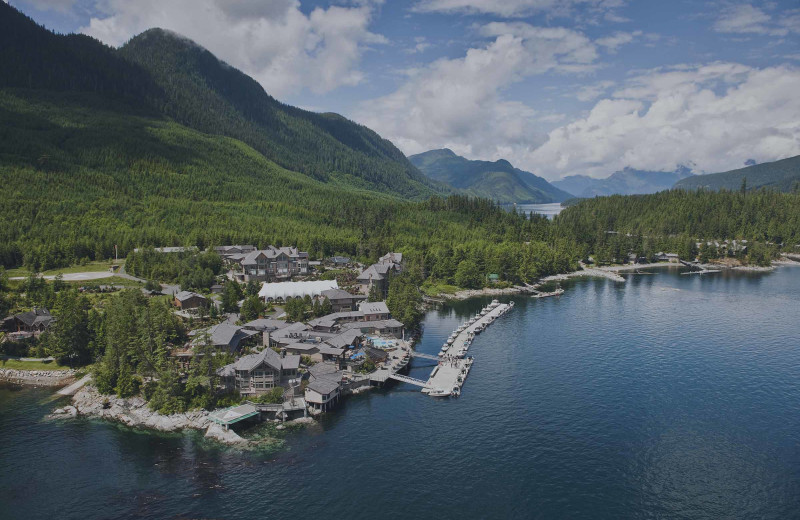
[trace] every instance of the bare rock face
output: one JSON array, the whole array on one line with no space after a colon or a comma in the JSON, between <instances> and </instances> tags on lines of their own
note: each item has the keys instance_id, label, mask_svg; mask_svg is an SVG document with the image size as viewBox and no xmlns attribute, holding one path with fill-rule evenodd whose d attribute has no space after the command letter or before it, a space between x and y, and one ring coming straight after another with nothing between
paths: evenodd
<instances>
[{"instance_id":1,"label":"bare rock face","mask_svg":"<svg viewBox=\"0 0 800 520\"><path fill-rule=\"evenodd\" d=\"M212 439L226 444L230 444L234 445L239 444L247 444L249 441L241 437L232 430L226 430L221 426L215 423L211 423L206 432L205 438Z\"/></svg>"},{"instance_id":2,"label":"bare rock face","mask_svg":"<svg viewBox=\"0 0 800 520\"><path fill-rule=\"evenodd\" d=\"M150 428L161 431L175 431L183 429L206 429L211 423L206 410L192 411L169 415L163 415L149 408L145 400L140 397L124 398L101 395L93 386L86 386L75 394L73 398L73 406L69 406L56 410L50 416L54 418L74 416L78 415L108 419L117 421L132 427Z\"/></svg>"}]
</instances>

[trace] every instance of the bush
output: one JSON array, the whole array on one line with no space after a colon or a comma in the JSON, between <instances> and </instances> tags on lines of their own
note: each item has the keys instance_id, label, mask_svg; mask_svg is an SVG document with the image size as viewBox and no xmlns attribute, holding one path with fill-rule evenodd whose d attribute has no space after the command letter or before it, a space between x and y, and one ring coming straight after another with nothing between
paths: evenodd
<instances>
[{"instance_id":1,"label":"bush","mask_svg":"<svg viewBox=\"0 0 800 520\"><path fill-rule=\"evenodd\" d=\"M271 389L266 393L257 396L250 399L252 402L264 404L280 404L284 402L284 395L285 389L279 386Z\"/></svg>"}]
</instances>

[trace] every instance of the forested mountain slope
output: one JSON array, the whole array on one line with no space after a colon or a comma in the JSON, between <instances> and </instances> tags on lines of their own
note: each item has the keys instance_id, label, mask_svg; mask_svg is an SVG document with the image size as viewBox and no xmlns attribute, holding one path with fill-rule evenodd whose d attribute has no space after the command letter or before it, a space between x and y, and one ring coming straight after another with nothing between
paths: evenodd
<instances>
[{"instance_id":1,"label":"forested mountain slope","mask_svg":"<svg viewBox=\"0 0 800 520\"><path fill-rule=\"evenodd\" d=\"M0 87L8 87L94 93L126 101L137 109L172 118L180 123L203 132L234 137L248 144L281 166L327 182L384 192L408 198L423 198L447 190L426 179L395 146L367 128L334 114L317 114L281 104L266 93L256 81L215 58L211 53L183 37L158 29L152 29L134 38L118 51L85 35L54 35L5 3L0 3Z\"/></svg>"},{"instance_id":2,"label":"forested mountain slope","mask_svg":"<svg viewBox=\"0 0 800 520\"><path fill-rule=\"evenodd\" d=\"M205 134L177 123L138 112L127 105L95 94L0 88L0 178L4 196L0 198L0 265L48 268L73 264L83 259L110 258L117 244L122 257L138 246L196 245L203 246L236 243L295 245L317 257L341 253L362 259L375 258L391 250L401 250L419 262L420 271L451 283L464 262L478 285L490 271L512 281L527 280L573 267L580 253L564 240L551 250L550 226L546 218L526 218L494 207L489 201L434 197L424 202L412 202L367 190L343 189L282 168L246 144L232 138Z\"/></svg>"},{"instance_id":3,"label":"forested mountain slope","mask_svg":"<svg viewBox=\"0 0 800 520\"><path fill-rule=\"evenodd\" d=\"M468 160L447 149L429 151L408 157L410 161L428 177L475 196L484 197L503 203L545 203L560 202L573 196L553 186L544 179L513 167L507 160L490 161Z\"/></svg>"},{"instance_id":4,"label":"forested mountain slope","mask_svg":"<svg viewBox=\"0 0 800 520\"><path fill-rule=\"evenodd\" d=\"M784 192L788 192L800 189L800 155L782 160L760 164L725 172L697 176L681 180L675 184L674 188L685 189L693 189L704 188L714 190L726 189L730 191L739 190L746 179L746 188L752 190L762 188L766 188Z\"/></svg>"}]
</instances>

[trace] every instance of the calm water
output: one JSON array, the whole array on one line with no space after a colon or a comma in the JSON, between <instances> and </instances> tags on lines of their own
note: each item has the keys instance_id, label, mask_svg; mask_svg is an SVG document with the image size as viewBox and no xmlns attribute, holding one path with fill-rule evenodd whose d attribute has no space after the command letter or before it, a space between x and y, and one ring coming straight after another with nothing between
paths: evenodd
<instances>
[{"instance_id":1,"label":"calm water","mask_svg":"<svg viewBox=\"0 0 800 520\"><path fill-rule=\"evenodd\" d=\"M503 205L503 207L510 211L513 207L518 211L527 215L531 213L541 214L551 219L560 213L564 209L560 203L549 203L547 204L520 204L512 205L514 204Z\"/></svg>"},{"instance_id":2,"label":"calm water","mask_svg":"<svg viewBox=\"0 0 800 520\"><path fill-rule=\"evenodd\" d=\"M161 436L85 420L51 424L39 418L56 404L42 391L0 389L0 518L287 518L498 518L800 518L800 268L791 266L766 275L732 274L681 276L672 270L632 277L624 286L605 281L572 281L560 299L516 299L517 307L476 339L470 352L477 358L460 399L434 400L405 385L348 399L340 410L312 427L287 436L284 448L270 453L241 453L207 444L195 434ZM420 350L433 354L457 323L486 302L472 301L428 314ZM411 374L423 378L431 369L419 367Z\"/></svg>"}]
</instances>

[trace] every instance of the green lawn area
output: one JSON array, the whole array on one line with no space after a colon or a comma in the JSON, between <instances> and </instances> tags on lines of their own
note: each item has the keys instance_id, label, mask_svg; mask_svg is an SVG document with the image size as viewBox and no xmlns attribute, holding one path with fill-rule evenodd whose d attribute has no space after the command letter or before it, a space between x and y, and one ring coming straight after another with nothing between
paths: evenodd
<instances>
[{"instance_id":1,"label":"green lawn area","mask_svg":"<svg viewBox=\"0 0 800 520\"><path fill-rule=\"evenodd\" d=\"M55 361L51 362L25 361L14 359L0 359L0 368L24 370L67 370L69 367L58 365Z\"/></svg>"},{"instance_id":2,"label":"green lawn area","mask_svg":"<svg viewBox=\"0 0 800 520\"><path fill-rule=\"evenodd\" d=\"M421 289L424 294L430 297L435 297L441 294L453 294L462 289L456 286L442 283L426 281L422 286Z\"/></svg>"},{"instance_id":3,"label":"green lawn area","mask_svg":"<svg viewBox=\"0 0 800 520\"><path fill-rule=\"evenodd\" d=\"M85 287L94 287L102 285L114 285L123 286L127 288L131 287L136 288L140 288L144 286L144 284L140 282L116 276L110 276L112 277L103 278L95 280L65 281L67 283Z\"/></svg>"},{"instance_id":4,"label":"green lawn area","mask_svg":"<svg viewBox=\"0 0 800 520\"><path fill-rule=\"evenodd\" d=\"M64 274L68 273L91 272L103 272L108 271L111 265L124 265L126 259L121 259L118 261L97 261L89 262L83 265L76 265L44 271L41 274L45 276L54 276L60 273ZM27 268L21 267L7 270L6 272L9 277L26 277L30 275L30 272Z\"/></svg>"}]
</instances>

